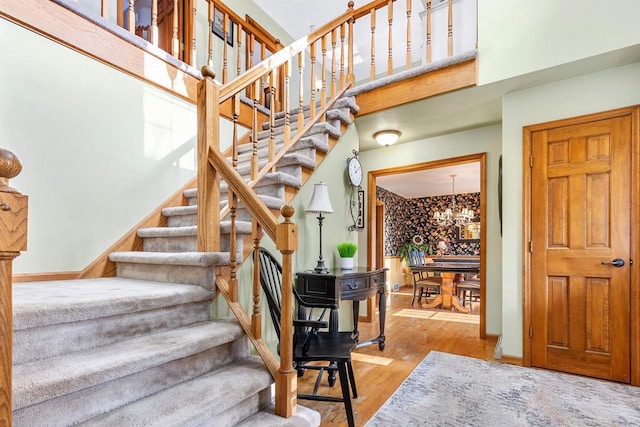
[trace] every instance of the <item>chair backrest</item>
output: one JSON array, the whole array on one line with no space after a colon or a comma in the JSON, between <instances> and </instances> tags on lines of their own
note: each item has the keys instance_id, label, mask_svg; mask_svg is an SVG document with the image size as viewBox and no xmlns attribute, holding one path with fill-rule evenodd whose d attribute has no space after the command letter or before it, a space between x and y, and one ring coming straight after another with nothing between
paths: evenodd
<instances>
[{"instance_id":1,"label":"chair backrest","mask_svg":"<svg viewBox=\"0 0 640 427\"><path fill-rule=\"evenodd\" d=\"M281 293L282 283L282 266L274 257L274 256L265 249L261 247L258 249L260 269L260 283L266 298L268 304L271 317L278 339L280 339L280 324L282 297Z\"/></svg>"},{"instance_id":2,"label":"chair backrest","mask_svg":"<svg viewBox=\"0 0 640 427\"><path fill-rule=\"evenodd\" d=\"M409 266L424 266L425 264L425 255L424 251L410 251L408 252L409 256Z\"/></svg>"}]
</instances>

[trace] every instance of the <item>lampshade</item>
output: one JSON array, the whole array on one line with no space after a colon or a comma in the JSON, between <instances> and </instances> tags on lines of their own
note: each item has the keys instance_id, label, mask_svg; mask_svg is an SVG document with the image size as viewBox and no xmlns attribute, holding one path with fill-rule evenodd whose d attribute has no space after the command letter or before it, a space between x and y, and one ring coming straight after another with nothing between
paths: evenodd
<instances>
[{"instance_id":1,"label":"lampshade","mask_svg":"<svg viewBox=\"0 0 640 427\"><path fill-rule=\"evenodd\" d=\"M378 143L385 146L389 146L395 143L398 139L400 135L400 131L394 130L382 130L374 134L374 137Z\"/></svg>"},{"instance_id":2,"label":"lampshade","mask_svg":"<svg viewBox=\"0 0 640 427\"><path fill-rule=\"evenodd\" d=\"M320 183L314 184L314 188L312 196L310 201L305 211L307 213L325 213L325 214L334 212L329 198L328 187L327 183L319 182Z\"/></svg>"}]
</instances>

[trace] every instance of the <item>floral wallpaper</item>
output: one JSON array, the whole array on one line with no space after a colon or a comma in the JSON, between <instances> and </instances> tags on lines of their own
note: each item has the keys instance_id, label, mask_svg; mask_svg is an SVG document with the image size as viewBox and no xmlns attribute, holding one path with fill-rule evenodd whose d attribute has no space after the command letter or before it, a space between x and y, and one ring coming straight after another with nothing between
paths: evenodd
<instances>
[{"instance_id":1,"label":"floral wallpaper","mask_svg":"<svg viewBox=\"0 0 640 427\"><path fill-rule=\"evenodd\" d=\"M416 235L421 235L425 242L430 244L435 253L439 241L446 241L448 248L445 254L452 255L480 255L480 243L472 241L458 241L456 226L446 227L440 227L433 223L433 215L436 209L442 211L451 204L451 195L410 199L406 199L381 187L377 187L377 198L385 203L385 256L391 256L396 255L398 247L410 241ZM479 220L480 193L464 193L454 195L459 208L466 207L474 210L477 220Z\"/></svg>"}]
</instances>

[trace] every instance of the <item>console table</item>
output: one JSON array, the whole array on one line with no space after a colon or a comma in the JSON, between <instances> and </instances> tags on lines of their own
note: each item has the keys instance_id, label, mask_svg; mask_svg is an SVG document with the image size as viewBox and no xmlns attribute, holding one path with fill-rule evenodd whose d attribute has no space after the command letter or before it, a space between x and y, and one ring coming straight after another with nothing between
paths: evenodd
<instances>
[{"instance_id":1,"label":"console table","mask_svg":"<svg viewBox=\"0 0 640 427\"><path fill-rule=\"evenodd\" d=\"M316 273L312 271L298 272L296 276L296 289L300 296L305 302L314 303L332 303L338 306L340 300L351 300L353 305L353 335L359 347L377 343L380 350L385 348L385 337L384 332L386 309L386 296L385 292L386 274L386 269L369 270L365 268L355 268L351 270L331 269L328 274ZM363 342L359 342L358 322L360 301L376 295L379 294L379 315L380 333L377 338ZM329 331L338 331L338 310L333 309L330 313L329 324Z\"/></svg>"}]
</instances>

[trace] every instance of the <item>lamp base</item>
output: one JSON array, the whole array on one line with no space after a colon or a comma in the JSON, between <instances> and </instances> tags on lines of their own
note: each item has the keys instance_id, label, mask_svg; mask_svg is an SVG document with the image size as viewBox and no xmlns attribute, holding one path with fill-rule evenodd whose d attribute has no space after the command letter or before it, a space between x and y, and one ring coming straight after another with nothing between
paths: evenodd
<instances>
[{"instance_id":1,"label":"lamp base","mask_svg":"<svg viewBox=\"0 0 640 427\"><path fill-rule=\"evenodd\" d=\"M324 261L323 259L319 259L317 262L317 266L314 268L314 272L316 273L323 274L327 274L329 271L329 269L325 266Z\"/></svg>"}]
</instances>

